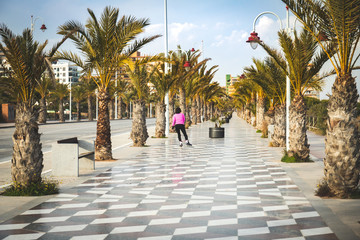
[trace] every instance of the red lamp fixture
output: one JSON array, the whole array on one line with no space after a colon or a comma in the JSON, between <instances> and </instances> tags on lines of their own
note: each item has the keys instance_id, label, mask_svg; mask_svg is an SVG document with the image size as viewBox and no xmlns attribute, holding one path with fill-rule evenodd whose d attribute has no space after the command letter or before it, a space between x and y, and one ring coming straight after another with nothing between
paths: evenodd
<instances>
[{"instance_id":1,"label":"red lamp fixture","mask_svg":"<svg viewBox=\"0 0 360 240\"><path fill-rule=\"evenodd\" d=\"M318 37L319 41L325 42L323 41L329 41L328 37L326 35L323 31L320 31L318 35Z\"/></svg>"},{"instance_id":2,"label":"red lamp fixture","mask_svg":"<svg viewBox=\"0 0 360 240\"><path fill-rule=\"evenodd\" d=\"M40 28L43 32L47 29L45 25L45 24L42 24L41 28Z\"/></svg>"},{"instance_id":3,"label":"red lamp fixture","mask_svg":"<svg viewBox=\"0 0 360 240\"><path fill-rule=\"evenodd\" d=\"M258 48L257 47L259 42L261 42L260 37L258 37L258 32L257 34L254 30L250 35L250 36L246 42L251 44L249 45L254 49Z\"/></svg>"},{"instance_id":4,"label":"red lamp fixture","mask_svg":"<svg viewBox=\"0 0 360 240\"><path fill-rule=\"evenodd\" d=\"M189 71L191 67L190 62L189 61L185 61L184 67L186 71Z\"/></svg>"}]
</instances>

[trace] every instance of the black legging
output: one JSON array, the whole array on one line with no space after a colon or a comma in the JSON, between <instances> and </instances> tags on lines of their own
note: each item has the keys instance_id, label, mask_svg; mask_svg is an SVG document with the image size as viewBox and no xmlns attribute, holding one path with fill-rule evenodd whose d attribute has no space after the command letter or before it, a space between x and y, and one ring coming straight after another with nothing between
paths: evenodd
<instances>
[{"instance_id":1,"label":"black legging","mask_svg":"<svg viewBox=\"0 0 360 240\"><path fill-rule=\"evenodd\" d=\"M183 124L176 124L175 127L176 133L177 131L179 141L183 141L181 140L181 136L180 129L183 134L185 138L185 140L188 140L188 137L185 129L185 125Z\"/></svg>"}]
</instances>

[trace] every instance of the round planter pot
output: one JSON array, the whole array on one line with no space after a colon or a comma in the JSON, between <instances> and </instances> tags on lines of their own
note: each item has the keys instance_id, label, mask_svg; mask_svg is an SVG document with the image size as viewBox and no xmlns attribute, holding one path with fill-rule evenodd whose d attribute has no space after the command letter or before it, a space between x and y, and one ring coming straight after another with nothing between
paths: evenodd
<instances>
[{"instance_id":1,"label":"round planter pot","mask_svg":"<svg viewBox=\"0 0 360 240\"><path fill-rule=\"evenodd\" d=\"M225 133L225 129L223 128L209 128L209 137L212 138L224 138Z\"/></svg>"}]
</instances>

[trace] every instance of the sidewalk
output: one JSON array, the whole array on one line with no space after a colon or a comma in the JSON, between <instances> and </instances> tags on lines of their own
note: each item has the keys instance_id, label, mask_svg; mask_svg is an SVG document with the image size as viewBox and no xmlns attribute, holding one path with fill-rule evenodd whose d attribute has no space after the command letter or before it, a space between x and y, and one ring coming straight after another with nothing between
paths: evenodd
<instances>
[{"instance_id":1,"label":"sidewalk","mask_svg":"<svg viewBox=\"0 0 360 240\"><path fill-rule=\"evenodd\" d=\"M226 131L224 139L208 139L208 127L213 124L208 122L190 128L187 133L194 147L179 148L175 133L167 139L148 139L149 147L135 148L127 146L114 150L113 155L119 160L99 167L96 173L84 176L62 189L60 195L35 198L0 216L3 221L0 225L0 239L156 239L321 239L360 239L360 200L351 200L321 199L314 196L314 189L318 180L323 176L321 162L298 164L287 164L279 162L283 149L268 147L267 139L262 139L256 130L234 115L229 124L224 124ZM18 198L0 197L1 208L8 209Z\"/></svg>"}]
</instances>

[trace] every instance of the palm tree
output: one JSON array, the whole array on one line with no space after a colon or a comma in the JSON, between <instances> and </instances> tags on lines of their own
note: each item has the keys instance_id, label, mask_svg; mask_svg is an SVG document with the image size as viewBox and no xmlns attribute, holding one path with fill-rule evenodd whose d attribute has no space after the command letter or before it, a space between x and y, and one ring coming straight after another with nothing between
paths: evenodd
<instances>
[{"instance_id":1,"label":"palm tree","mask_svg":"<svg viewBox=\"0 0 360 240\"><path fill-rule=\"evenodd\" d=\"M118 119L122 119L123 117L123 113L124 109L123 107L125 95L129 88L130 83L127 81L120 78L120 79L117 80L117 86L115 87L117 96L118 96L118 106L117 104L118 109L117 111L118 115Z\"/></svg>"},{"instance_id":2,"label":"palm tree","mask_svg":"<svg viewBox=\"0 0 360 240\"><path fill-rule=\"evenodd\" d=\"M95 83L91 78L91 72L84 74L81 78L80 83L85 94L87 99L88 111L88 119L89 121L93 121L93 97L95 96L94 92L96 88L96 84Z\"/></svg>"},{"instance_id":3,"label":"palm tree","mask_svg":"<svg viewBox=\"0 0 360 240\"><path fill-rule=\"evenodd\" d=\"M186 81L193 77L191 76L196 73L203 64L211 59L205 59L199 62L200 54L198 51L193 52L190 50L186 51L182 51L180 46L178 46L178 50L175 52L170 52L169 56L171 63L171 69L173 76L177 79L175 85L179 92L179 102L180 107L185 114L186 112L186 92L185 87ZM186 70L184 66L187 61L191 66L190 70Z\"/></svg>"},{"instance_id":4,"label":"palm tree","mask_svg":"<svg viewBox=\"0 0 360 240\"><path fill-rule=\"evenodd\" d=\"M279 37L280 45L284 54L282 55L278 52L265 44L261 43L264 48L274 59L290 79L294 96L289 109L290 115L289 149L288 154L290 156L294 156L297 161L308 161L310 152L309 146L306 133L306 107L303 94L309 87L316 89L321 89L322 80L326 75L317 78L319 72L328 59L327 54L322 50L316 54L318 50L318 44L315 38L307 31L302 31L299 35L295 30L293 39L284 31L279 31ZM334 55L329 49L326 49L330 55Z\"/></svg>"},{"instance_id":5,"label":"palm tree","mask_svg":"<svg viewBox=\"0 0 360 240\"><path fill-rule=\"evenodd\" d=\"M360 142L359 133L355 123L356 109L356 104L358 100L358 94L354 77L352 75L352 71L360 55L355 55L359 41L360 35L359 21L360 23L360 0L325 0L327 1L282 0L303 24L305 29L313 35L327 54L337 75L332 90L332 94L329 99L327 129L325 145L325 153L324 166L325 180L331 192L340 197L347 197L352 193L357 190L359 185L360 163ZM326 50L326 46L330 43L335 43L338 49L334 57ZM324 35L326 36L328 41L324 44L321 40Z\"/></svg>"},{"instance_id":6,"label":"palm tree","mask_svg":"<svg viewBox=\"0 0 360 240\"><path fill-rule=\"evenodd\" d=\"M148 63L157 61L160 59L156 56L154 57L146 57L140 60L132 61L128 61L126 66L128 74L130 78L131 82L135 95L132 128L131 132L130 137L133 141L133 146L139 147L140 146L144 146L148 137L146 122L146 101L150 95L150 91L149 84L155 69L149 71Z\"/></svg>"},{"instance_id":7,"label":"palm tree","mask_svg":"<svg viewBox=\"0 0 360 240\"><path fill-rule=\"evenodd\" d=\"M270 146L279 147L285 147L286 121L286 115L285 102L286 98L285 89L286 80L285 77L285 73L278 66L272 58L267 58L263 61L257 59L253 59L254 65L244 69L246 79L248 79L260 86L265 95L269 97L271 106L269 110L271 114L274 111L274 133L271 135Z\"/></svg>"},{"instance_id":8,"label":"palm tree","mask_svg":"<svg viewBox=\"0 0 360 240\"><path fill-rule=\"evenodd\" d=\"M81 101L85 98L86 94L84 90L84 88L82 84L80 83L81 84L77 84L73 87L72 88L72 96L73 100L76 104L77 114L77 121L79 121L81 120L81 116L80 105Z\"/></svg>"},{"instance_id":9,"label":"palm tree","mask_svg":"<svg viewBox=\"0 0 360 240\"><path fill-rule=\"evenodd\" d=\"M47 115L46 98L50 93L51 89L52 90L54 83L52 79L50 77L46 76L42 76L39 82L39 83L35 89L38 94L40 95L40 99L39 102L40 108L38 120L39 123L46 123Z\"/></svg>"},{"instance_id":10,"label":"palm tree","mask_svg":"<svg viewBox=\"0 0 360 240\"><path fill-rule=\"evenodd\" d=\"M38 131L37 114L34 105L35 104L34 95L35 89L46 69L51 70L50 59L67 37L67 35L62 41L58 43L48 52L43 51L47 45L47 40L42 45L35 41L32 34L29 29L25 29L21 35L15 35L5 24L0 24L0 34L3 43L0 43L0 49L4 54L12 69L9 85L9 91L17 101L16 108L15 130L13 136L13 151L11 172L13 182L24 186L28 186L33 183L38 183L42 181L41 174L43 167L43 158L42 147L40 141L40 135Z\"/></svg>"},{"instance_id":11,"label":"palm tree","mask_svg":"<svg viewBox=\"0 0 360 240\"><path fill-rule=\"evenodd\" d=\"M155 132L155 137L158 138L162 138L166 136L165 132L166 124L166 115L165 117L166 106L164 102L165 97L166 93L170 91L171 88L176 80L177 79L172 77L172 71L166 74L165 73L164 68L165 70L165 64L163 63L159 63L155 68L155 72L154 76L150 79L150 81L153 85L156 91L157 100L155 108L156 121Z\"/></svg>"},{"instance_id":12,"label":"palm tree","mask_svg":"<svg viewBox=\"0 0 360 240\"><path fill-rule=\"evenodd\" d=\"M99 104L98 109L97 131L95 145L95 159L100 160L112 159L111 134L108 104L110 100L109 91L109 87L112 80L115 75L115 71L119 69L130 56L148 43L159 37L159 35L149 37L138 40L134 39L149 25L149 19L139 19L129 16L124 16L119 19L119 9L113 8L108 6L104 10L100 19L97 19L93 11L89 9L88 10L90 16L85 27L81 24L74 21L70 21L59 27L59 34L66 34L70 31L76 31L76 34L71 37L77 47L86 58L85 64L75 53L61 52L58 57L73 62L84 69L93 69L98 77L97 79L93 78L97 85L98 89L98 98Z\"/></svg>"},{"instance_id":13,"label":"palm tree","mask_svg":"<svg viewBox=\"0 0 360 240\"><path fill-rule=\"evenodd\" d=\"M65 122L64 111L64 99L69 96L69 92L68 85L59 83L56 83L54 91L51 94L55 96L59 99L59 121L61 122Z\"/></svg>"}]
</instances>

